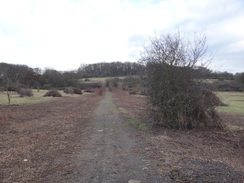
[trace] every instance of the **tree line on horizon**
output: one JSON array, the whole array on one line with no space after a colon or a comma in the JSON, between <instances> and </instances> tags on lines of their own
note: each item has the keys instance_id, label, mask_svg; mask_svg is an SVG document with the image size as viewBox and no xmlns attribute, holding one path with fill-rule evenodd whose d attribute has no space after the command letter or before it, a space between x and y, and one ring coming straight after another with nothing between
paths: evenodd
<instances>
[{"instance_id":1,"label":"tree line on horizon","mask_svg":"<svg viewBox=\"0 0 244 183\"><path fill-rule=\"evenodd\" d=\"M60 71L53 69L48 68L43 70L39 68L32 68L26 65L12 64L4 63L0 63L0 87L3 88L7 86L11 87L18 83L18 85L22 85L23 87L34 88L48 89L55 88L61 88L69 86L76 86L79 84L78 81L83 78L106 77L133 76L131 75L145 75L146 70L146 66L141 63L135 62L121 62L119 62L88 64L86 65L81 65L78 69L69 71ZM193 70L196 74L196 78L200 77L204 79L231 80L241 83L244 83L244 72L240 73L233 74L228 72L214 72L207 68L203 67L198 67Z\"/></svg>"},{"instance_id":2,"label":"tree line on horizon","mask_svg":"<svg viewBox=\"0 0 244 183\"><path fill-rule=\"evenodd\" d=\"M76 86L80 83L78 81L83 78L106 77L112 77L132 75L137 75L144 71L144 65L134 62L112 62L110 63L101 63L93 64L81 65L78 69L69 71L60 71L53 69L48 68L43 70L39 68L32 68L26 65L12 64L4 63L0 63L0 87L11 90L11 87L13 87L17 84L22 87L35 88L49 89L54 88L61 88L69 86Z\"/></svg>"},{"instance_id":3,"label":"tree line on horizon","mask_svg":"<svg viewBox=\"0 0 244 183\"><path fill-rule=\"evenodd\" d=\"M81 65L81 66L78 70L78 71L84 78L95 77L113 77L131 75L137 75L143 73L145 70L145 66L142 64L135 62L122 62L116 61L118 62L114 62L108 63L104 62L92 64L85 65Z\"/></svg>"}]
</instances>

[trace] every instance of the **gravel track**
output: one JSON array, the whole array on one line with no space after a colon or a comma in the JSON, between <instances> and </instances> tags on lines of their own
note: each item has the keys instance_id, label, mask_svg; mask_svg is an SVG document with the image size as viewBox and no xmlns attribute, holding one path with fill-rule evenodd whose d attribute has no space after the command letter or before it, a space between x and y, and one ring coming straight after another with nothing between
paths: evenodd
<instances>
[{"instance_id":1,"label":"gravel track","mask_svg":"<svg viewBox=\"0 0 244 183\"><path fill-rule=\"evenodd\" d=\"M142 157L134 151L139 142L140 144L140 139L138 139L134 136L122 117L120 116L110 93L106 92L104 97L95 111L92 125L93 131L86 146L82 148L80 154L75 161L79 175L76 179L77 182L86 182L109 183L116 182L123 183L135 180L143 182L160 182L164 179L159 175L155 175L150 169L152 162Z\"/></svg>"}]
</instances>

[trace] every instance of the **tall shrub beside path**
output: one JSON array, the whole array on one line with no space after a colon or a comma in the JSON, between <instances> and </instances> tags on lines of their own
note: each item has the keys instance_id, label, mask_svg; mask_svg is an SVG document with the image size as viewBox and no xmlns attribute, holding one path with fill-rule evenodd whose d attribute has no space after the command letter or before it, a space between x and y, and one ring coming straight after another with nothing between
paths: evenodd
<instances>
[{"instance_id":1,"label":"tall shrub beside path","mask_svg":"<svg viewBox=\"0 0 244 183\"><path fill-rule=\"evenodd\" d=\"M150 93L149 98L149 102L151 106L151 113L154 119L153 123L175 129L184 129L201 128L221 126L216 112L215 107L220 104L220 101L212 91L208 90L204 87L203 83L196 75L195 69L199 66L203 66L209 59L205 57L207 49L206 42L206 38L204 35L194 34L192 38L187 39L178 32L177 33L167 34L161 34L161 35L151 39L151 43L149 47L146 47L141 57L141 61L146 65L149 84L149 89Z\"/></svg>"}]
</instances>

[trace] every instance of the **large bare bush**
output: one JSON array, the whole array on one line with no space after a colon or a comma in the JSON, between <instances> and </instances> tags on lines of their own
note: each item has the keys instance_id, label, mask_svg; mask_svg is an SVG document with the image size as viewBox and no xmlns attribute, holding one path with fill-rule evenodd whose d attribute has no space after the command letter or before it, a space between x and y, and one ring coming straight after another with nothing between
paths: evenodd
<instances>
[{"instance_id":1,"label":"large bare bush","mask_svg":"<svg viewBox=\"0 0 244 183\"><path fill-rule=\"evenodd\" d=\"M52 89L48 91L44 96L45 97L62 97L61 93L55 89Z\"/></svg>"},{"instance_id":2,"label":"large bare bush","mask_svg":"<svg viewBox=\"0 0 244 183\"><path fill-rule=\"evenodd\" d=\"M204 88L201 80L197 78L194 71L198 65L203 64L207 61L205 56L207 48L205 35L194 34L192 38L183 37L178 31L177 33L167 34L162 34L159 36L151 39L151 45L145 49L140 60L146 64L148 81L149 83L149 102L151 106L151 111L154 118L154 123L175 129L188 129L200 127L207 127L220 126L220 124L215 109L218 104L219 99L210 91Z\"/></svg>"},{"instance_id":3,"label":"large bare bush","mask_svg":"<svg viewBox=\"0 0 244 183\"><path fill-rule=\"evenodd\" d=\"M74 89L71 87L65 87L64 92L64 93L68 94L72 94L73 96L74 92Z\"/></svg>"},{"instance_id":4,"label":"large bare bush","mask_svg":"<svg viewBox=\"0 0 244 183\"><path fill-rule=\"evenodd\" d=\"M20 97L22 97L29 96L27 97L33 96L33 94L32 89L24 88L22 88L17 91L18 93L19 95L20 93Z\"/></svg>"},{"instance_id":5,"label":"large bare bush","mask_svg":"<svg viewBox=\"0 0 244 183\"><path fill-rule=\"evenodd\" d=\"M82 95L83 93L81 89L75 88L73 90L74 94L77 94Z\"/></svg>"},{"instance_id":6,"label":"large bare bush","mask_svg":"<svg viewBox=\"0 0 244 183\"><path fill-rule=\"evenodd\" d=\"M66 87L64 90L64 93L70 94L74 95L72 94L77 94L82 95L83 94L81 89L77 88L70 87Z\"/></svg>"}]
</instances>

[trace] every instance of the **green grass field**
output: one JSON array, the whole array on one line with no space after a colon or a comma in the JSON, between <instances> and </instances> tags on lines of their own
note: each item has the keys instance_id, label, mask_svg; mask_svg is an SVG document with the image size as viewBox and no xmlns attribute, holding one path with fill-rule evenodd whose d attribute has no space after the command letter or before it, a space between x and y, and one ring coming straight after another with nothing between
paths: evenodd
<instances>
[{"instance_id":1,"label":"green grass field","mask_svg":"<svg viewBox=\"0 0 244 183\"><path fill-rule=\"evenodd\" d=\"M37 90L33 90L33 96L31 97L19 97L19 94L17 94L14 92L12 92L10 96L11 100L11 105L18 105L29 104L43 102L53 100L55 100L55 98L51 97L43 97L48 90L41 90L38 92ZM7 96L5 92L1 92L0 95L0 105L8 105L8 100ZM66 94L62 91L58 91L60 92L62 96L78 97L81 95L74 95Z\"/></svg>"},{"instance_id":2,"label":"green grass field","mask_svg":"<svg viewBox=\"0 0 244 183\"><path fill-rule=\"evenodd\" d=\"M238 114L244 115L244 92L216 92L217 95L224 103L228 105L229 106L224 106L218 107L219 112L220 111L233 113Z\"/></svg>"}]
</instances>

